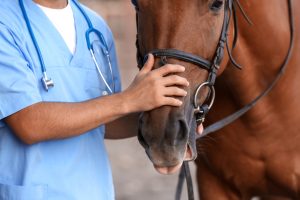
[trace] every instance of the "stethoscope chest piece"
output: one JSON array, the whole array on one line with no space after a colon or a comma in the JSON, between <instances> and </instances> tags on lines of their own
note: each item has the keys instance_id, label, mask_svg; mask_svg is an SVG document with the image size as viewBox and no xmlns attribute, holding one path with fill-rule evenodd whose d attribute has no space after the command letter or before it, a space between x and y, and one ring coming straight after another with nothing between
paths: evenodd
<instances>
[{"instance_id":1,"label":"stethoscope chest piece","mask_svg":"<svg viewBox=\"0 0 300 200\"><path fill-rule=\"evenodd\" d=\"M47 77L45 74L44 74L41 80L45 90L47 91L51 88L54 87L54 83L52 79Z\"/></svg>"}]
</instances>

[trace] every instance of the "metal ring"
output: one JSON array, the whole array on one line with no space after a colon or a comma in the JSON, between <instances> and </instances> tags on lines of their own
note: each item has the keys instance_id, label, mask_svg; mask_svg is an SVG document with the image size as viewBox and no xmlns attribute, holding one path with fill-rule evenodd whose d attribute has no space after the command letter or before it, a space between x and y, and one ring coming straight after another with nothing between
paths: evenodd
<instances>
[{"instance_id":1,"label":"metal ring","mask_svg":"<svg viewBox=\"0 0 300 200\"><path fill-rule=\"evenodd\" d=\"M215 98L215 89L213 85L209 85L211 84L209 82L205 82L201 84L200 84L197 89L194 96L194 105L195 109L200 109L200 105L197 104L197 101L199 93L203 87L207 86L210 90L210 92L206 98L206 101L209 97L210 99L210 101L208 105L209 110L212 106L214 102Z\"/></svg>"}]
</instances>

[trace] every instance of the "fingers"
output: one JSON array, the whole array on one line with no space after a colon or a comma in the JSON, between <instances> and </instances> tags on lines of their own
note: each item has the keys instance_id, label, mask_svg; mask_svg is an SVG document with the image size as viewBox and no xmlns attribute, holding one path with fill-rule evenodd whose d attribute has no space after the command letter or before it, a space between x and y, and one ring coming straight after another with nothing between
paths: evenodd
<instances>
[{"instance_id":1,"label":"fingers","mask_svg":"<svg viewBox=\"0 0 300 200\"><path fill-rule=\"evenodd\" d=\"M183 102L175 98L170 97L166 97L165 99L164 97L164 105L175 106L176 107L180 107L183 103Z\"/></svg>"},{"instance_id":2,"label":"fingers","mask_svg":"<svg viewBox=\"0 0 300 200\"><path fill-rule=\"evenodd\" d=\"M167 64L159 68L154 70L153 73L155 73L160 76L165 76L169 74L176 73L181 73L185 71L185 67L181 66L182 65L171 64ZM145 64L141 70L140 73L143 74L150 72L153 69L155 61L153 54L148 54L147 62Z\"/></svg>"},{"instance_id":3,"label":"fingers","mask_svg":"<svg viewBox=\"0 0 300 200\"><path fill-rule=\"evenodd\" d=\"M165 105L178 107L183 105L182 99L175 97L185 97L188 93L182 88L186 88L189 84L186 78L173 74L185 72L185 67L180 65L170 64L164 65L163 67L153 70L154 62L154 56L149 53L147 61L144 66L138 74L133 82L130 86L126 91L132 102L129 108L135 112L141 112L151 110Z\"/></svg>"},{"instance_id":4,"label":"fingers","mask_svg":"<svg viewBox=\"0 0 300 200\"><path fill-rule=\"evenodd\" d=\"M152 54L148 54L148 58L145 64L141 70L141 73L147 73L151 71L154 65L155 59L154 61L154 56Z\"/></svg>"},{"instance_id":5,"label":"fingers","mask_svg":"<svg viewBox=\"0 0 300 200\"><path fill-rule=\"evenodd\" d=\"M185 97L187 95L187 91L186 91L183 89L176 87L167 87L165 92L165 96L170 96Z\"/></svg>"},{"instance_id":6,"label":"fingers","mask_svg":"<svg viewBox=\"0 0 300 200\"><path fill-rule=\"evenodd\" d=\"M166 64L168 65L165 65L157 69L156 68L156 73L160 74L161 76L165 76L172 73L181 73L185 71L185 67L184 67L180 65L170 64Z\"/></svg>"},{"instance_id":7,"label":"fingers","mask_svg":"<svg viewBox=\"0 0 300 200\"><path fill-rule=\"evenodd\" d=\"M162 83L166 86L170 86L175 85L188 87L189 85L189 83L186 78L176 75L172 75L164 77L164 83Z\"/></svg>"}]
</instances>

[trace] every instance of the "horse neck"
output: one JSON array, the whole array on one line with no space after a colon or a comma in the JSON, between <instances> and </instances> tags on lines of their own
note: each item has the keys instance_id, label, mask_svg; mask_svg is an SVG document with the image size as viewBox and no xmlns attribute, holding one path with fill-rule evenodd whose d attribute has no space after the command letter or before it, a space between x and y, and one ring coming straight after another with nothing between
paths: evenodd
<instances>
[{"instance_id":1,"label":"horse neck","mask_svg":"<svg viewBox=\"0 0 300 200\"><path fill-rule=\"evenodd\" d=\"M274 0L271 5L268 0L260 1L249 1L245 0L241 2L246 12L253 22L252 27L247 23L239 11L237 11L239 24L237 45L233 51L233 55L237 62L244 67L241 71L235 68L229 63L223 73L219 78L216 86L218 94L216 103L212 118L220 118L220 116L225 116L235 111L250 102L267 88L275 78L287 54L290 38L290 32L287 0ZM254 108L243 117L240 121L248 124L252 122L254 126L265 126L265 124L280 119L286 110L286 102L291 102L291 99L300 98L300 92L295 92L296 80L300 78L300 68L295 66L299 65L300 61L296 56L300 52L298 35L299 31L299 26L297 25L295 33L296 35L295 46L292 59L287 70L270 94L262 99ZM296 19L295 24L299 24L299 14L295 8L294 14ZM294 1L294 8L300 7L299 1ZM277 115L268 115L271 111L273 114L275 110ZM291 107L297 103L292 103L287 106Z\"/></svg>"}]
</instances>

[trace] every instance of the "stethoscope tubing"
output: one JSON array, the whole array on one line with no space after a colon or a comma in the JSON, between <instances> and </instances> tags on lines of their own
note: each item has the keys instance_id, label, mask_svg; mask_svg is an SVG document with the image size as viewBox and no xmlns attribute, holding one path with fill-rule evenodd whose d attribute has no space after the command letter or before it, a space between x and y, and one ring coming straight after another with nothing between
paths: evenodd
<instances>
[{"instance_id":1,"label":"stethoscope tubing","mask_svg":"<svg viewBox=\"0 0 300 200\"><path fill-rule=\"evenodd\" d=\"M113 73L111 61L109 53L109 49L107 44L102 33L96 29L94 27L90 19L84 10L79 4L76 0L72 0L73 2L80 11L84 17L88 25L88 29L85 34L85 36L87 47L90 53L98 73L100 77L111 94L115 92L115 86ZM37 53L39 61L41 66L42 72L42 82L46 91L48 91L49 88L54 86L54 84L50 77L48 79L46 67L44 62L42 54L37 41L33 32L29 19L24 5L23 0L19 0L20 7L27 27L31 38ZM104 53L108 63L111 76L112 80L113 89L110 87L101 70L97 62L90 38L90 36L93 32L100 40L105 49L101 47L103 52Z\"/></svg>"},{"instance_id":2,"label":"stethoscope tubing","mask_svg":"<svg viewBox=\"0 0 300 200\"><path fill-rule=\"evenodd\" d=\"M99 30L95 29L90 19L86 13L76 0L73 0L74 3L83 15L87 23L89 28L86 32L85 35L87 47L90 52L95 65L98 72L100 76L107 88L110 92L112 94L115 89L113 73L110 56L109 53L109 48L105 40L103 35ZM96 60L94 50L93 52L92 44L90 40L90 36L92 33L96 34L105 48L104 54L106 55L107 63L108 63L111 76L112 79L113 89L110 87L102 73L98 64Z\"/></svg>"},{"instance_id":3,"label":"stethoscope tubing","mask_svg":"<svg viewBox=\"0 0 300 200\"><path fill-rule=\"evenodd\" d=\"M96 60L96 58L93 50L91 49L90 48L90 52L93 60L96 66L96 68L101 78L108 89L110 93L113 93L112 89L110 87L101 71L99 66Z\"/></svg>"},{"instance_id":4,"label":"stethoscope tubing","mask_svg":"<svg viewBox=\"0 0 300 200\"><path fill-rule=\"evenodd\" d=\"M35 48L38 55L39 61L41 65L43 76L46 74L46 69L43 58L42 54L36 39L31 26L30 23L26 10L24 5L23 0L19 0L20 7L27 27L31 38Z\"/></svg>"}]
</instances>

